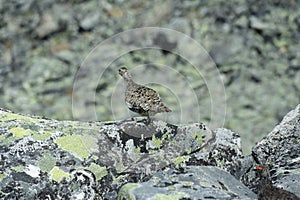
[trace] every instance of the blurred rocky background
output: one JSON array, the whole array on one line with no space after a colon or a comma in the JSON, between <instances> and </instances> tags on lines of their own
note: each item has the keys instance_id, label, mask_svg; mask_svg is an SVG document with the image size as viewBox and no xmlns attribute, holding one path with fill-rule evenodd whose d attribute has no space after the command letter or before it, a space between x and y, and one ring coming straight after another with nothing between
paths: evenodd
<instances>
[{"instance_id":1,"label":"blurred rocky background","mask_svg":"<svg viewBox=\"0 0 300 200\"><path fill-rule=\"evenodd\" d=\"M16 112L40 115L61 120L73 120L72 109L72 99L73 83L76 72L87 55L100 42L118 33L134 28L149 26L163 27L179 31L190 36L200 43L208 52L213 59L221 73L226 91L227 112L224 126L242 135L242 141L245 153L249 153L252 145L272 130L287 112L295 107L300 102L300 2L296 0L272 0L258 1L252 0L208 1L167 1L159 0L155 1L89 0L74 0L70 1L58 0L14 0L10 1L0 0L0 107L9 109ZM199 102L202 111L200 121L209 122L210 118L210 96L205 87L205 82L195 78L187 62L177 56L159 51L136 51L126 56L126 65L131 66L138 64L156 62L168 65L180 70L191 82L193 87L199 95ZM86 102L86 105L95 104L99 120L113 120L109 98L113 91L115 82L120 79L116 68L110 68L97 84L95 102ZM164 96L164 91L160 91L172 108L176 107L176 100ZM158 60L149 60L154 54Z\"/></svg>"}]
</instances>

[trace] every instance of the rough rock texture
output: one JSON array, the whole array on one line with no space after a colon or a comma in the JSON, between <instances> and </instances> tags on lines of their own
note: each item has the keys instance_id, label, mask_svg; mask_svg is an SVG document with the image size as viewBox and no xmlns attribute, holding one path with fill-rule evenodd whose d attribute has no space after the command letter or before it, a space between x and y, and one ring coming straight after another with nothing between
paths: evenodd
<instances>
[{"instance_id":1,"label":"rough rock texture","mask_svg":"<svg viewBox=\"0 0 300 200\"><path fill-rule=\"evenodd\" d=\"M216 167L200 166L188 166L181 169L170 169L154 174L149 181L138 184L136 183L129 183L122 187L119 194L119 199L185 199L250 199L256 199L256 194L249 189L234 177L227 172Z\"/></svg>"},{"instance_id":2,"label":"rough rock texture","mask_svg":"<svg viewBox=\"0 0 300 200\"><path fill-rule=\"evenodd\" d=\"M255 161L261 164L266 165L270 165L270 169L271 177L275 186L282 188L286 190L291 191L300 197L300 132L300 104L295 109L291 111L285 116L280 124L275 127L273 131L269 134L262 140L256 144L253 148L252 154Z\"/></svg>"},{"instance_id":3,"label":"rough rock texture","mask_svg":"<svg viewBox=\"0 0 300 200\"><path fill-rule=\"evenodd\" d=\"M266 137L253 148L252 156L244 156L241 150L240 137L235 133L223 128L212 131L200 123L179 126L168 124L162 121L156 121L146 126L143 121L130 120L115 122L91 122L59 121L38 117L19 115L3 109L0 110L0 151L1 155L0 168L0 197L4 199L115 199L158 199L162 198L181 199L209 198L216 199L255 199L259 180L253 170L255 165L261 164L270 166L270 173L274 185L300 196L298 189L300 185L299 164L300 147L299 143L300 123L300 104L294 110L288 113L281 123Z\"/></svg>"},{"instance_id":4,"label":"rough rock texture","mask_svg":"<svg viewBox=\"0 0 300 200\"><path fill-rule=\"evenodd\" d=\"M203 124L195 124L188 126L175 126L159 121L155 121L147 127L143 122L136 121L114 122L108 123L61 121L51 120L40 117L33 117L15 114L2 109L0 113L0 135L1 169L0 184L1 190L0 197L6 199L30 199L51 197L51 199L61 198L82 199L95 199L100 198L116 199L118 187L127 182L141 180L159 170L171 165L178 165L184 161L182 155L209 149L214 138L214 134Z\"/></svg>"},{"instance_id":5,"label":"rough rock texture","mask_svg":"<svg viewBox=\"0 0 300 200\"><path fill-rule=\"evenodd\" d=\"M155 27L163 27L182 32L196 40L212 56L221 74L226 89L227 117L224 126L240 134L243 141L244 153L251 153L251 147L272 129L282 118L285 114L299 103L300 85L300 16L299 12L300 4L298 0L266 0L262 1L250 0L186 1L171 1L159 0L155 1L93 0L74 0L70 1L60 0L34 0L18 1L0 0L0 107L24 113L42 115L61 120L72 119L71 97L74 77L78 68L89 53L101 42L115 34L135 28L148 26ZM140 50L122 56L108 67L97 63L97 69L106 69L99 82L86 82L83 89L92 88L96 91L96 100L87 99L83 102L86 107L79 113L82 117L88 108L96 103L95 113L100 121L113 120L110 96L119 77L116 71L122 63L130 67L151 63L153 65L143 69L142 74L148 73L160 80L165 78L165 74L159 73L161 65L172 67L188 80L193 90L198 95L201 118L195 116L193 121L200 121L208 124L211 115L211 99L203 79L183 57L159 50ZM180 41L174 41L172 37L161 35L151 42L157 46L173 50L177 48ZM161 90L162 97L171 108L179 108L178 104L166 90ZM173 85L184 93L187 87L180 81L169 82ZM100 55L111 56L115 55L115 48L111 46ZM193 101L189 98L185 101L190 114L194 107ZM190 46L184 46L185 52L192 54L195 49ZM197 67L206 64L196 55ZM126 38L134 45L135 37ZM137 42L145 45L149 40L142 40ZM142 81L138 80L140 84L148 83ZM205 80L217 78L212 76ZM145 77L138 77L143 81Z\"/></svg>"},{"instance_id":6,"label":"rough rock texture","mask_svg":"<svg viewBox=\"0 0 300 200\"><path fill-rule=\"evenodd\" d=\"M268 169L268 166L263 166L259 165L255 167L256 169L256 177L258 177L259 181L258 189L258 193L257 195L259 200L279 199L299 200L300 200L300 198L296 195L288 191L278 187L274 186L272 182L270 177L270 173Z\"/></svg>"},{"instance_id":7,"label":"rough rock texture","mask_svg":"<svg viewBox=\"0 0 300 200\"><path fill-rule=\"evenodd\" d=\"M216 135L212 144L209 152L199 152L190 155L185 163L187 166L175 170L171 169L165 170L154 174L149 181L140 184L130 183L121 188L120 195L126 199L152 199L166 198L177 199L194 199L200 197L200 199L210 198L215 199L255 199L252 193L247 190L251 189L255 193L264 189L259 187L260 177L255 175L254 168L257 164L261 164L269 166L273 185L293 193L300 198L299 190L300 184L299 164L300 146L298 141L300 141L300 103L296 108L287 114L279 125L265 138L254 146L251 156L243 156L240 146L240 140L238 135L226 129L218 129L214 132ZM203 167L203 165L212 165L218 167ZM222 168L230 174L225 174L219 168ZM245 189L244 185L239 185L242 181L248 188ZM214 178L214 173L218 173L216 180ZM235 190L235 186L241 190L239 191ZM197 177L202 181L197 181ZM216 192L215 188L219 188ZM208 174L208 177L203 175ZM236 181L241 179L241 182ZM277 192L277 189L272 192Z\"/></svg>"}]
</instances>

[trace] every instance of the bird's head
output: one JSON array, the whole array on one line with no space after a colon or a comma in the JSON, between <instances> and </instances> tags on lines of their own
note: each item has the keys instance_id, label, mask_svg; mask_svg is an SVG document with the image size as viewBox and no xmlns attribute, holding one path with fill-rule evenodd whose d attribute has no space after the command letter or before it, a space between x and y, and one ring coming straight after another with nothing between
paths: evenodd
<instances>
[{"instance_id":1,"label":"bird's head","mask_svg":"<svg viewBox=\"0 0 300 200\"><path fill-rule=\"evenodd\" d=\"M258 166L255 166L254 170L256 173L258 177L266 179L270 179L270 174L268 166L256 165Z\"/></svg>"},{"instance_id":2,"label":"bird's head","mask_svg":"<svg viewBox=\"0 0 300 200\"><path fill-rule=\"evenodd\" d=\"M130 74L129 73L127 68L125 67L121 67L119 70L119 74L125 79L127 80L131 78Z\"/></svg>"}]
</instances>

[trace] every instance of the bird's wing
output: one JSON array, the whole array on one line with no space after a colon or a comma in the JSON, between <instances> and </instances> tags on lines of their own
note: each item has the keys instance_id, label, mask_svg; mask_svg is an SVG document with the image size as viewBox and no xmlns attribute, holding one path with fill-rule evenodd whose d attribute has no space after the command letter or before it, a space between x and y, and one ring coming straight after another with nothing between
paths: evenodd
<instances>
[{"instance_id":1,"label":"bird's wing","mask_svg":"<svg viewBox=\"0 0 300 200\"><path fill-rule=\"evenodd\" d=\"M127 93L125 97L125 100L130 110L137 110L137 112L146 112L144 113L150 112L154 113L161 112L170 112L171 110L165 106L161 99L156 91L150 88L143 86L139 86Z\"/></svg>"},{"instance_id":2,"label":"bird's wing","mask_svg":"<svg viewBox=\"0 0 300 200\"><path fill-rule=\"evenodd\" d=\"M163 112L169 110L164 104L158 93L154 90L150 88L143 86L142 86L138 88L138 93L140 93L140 102L139 102L142 108L148 111L154 112Z\"/></svg>"},{"instance_id":3,"label":"bird's wing","mask_svg":"<svg viewBox=\"0 0 300 200\"><path fill-rule=\"evenodd\" d=\"M150 109L149 105L151 104L159 98L158 94L152 89L144 86L141 86L134 89L135 90L128 91L128 92L125 96L125 100L129 108L143 109L143 110L147 111Z\"/></svg>"}]
</instances>

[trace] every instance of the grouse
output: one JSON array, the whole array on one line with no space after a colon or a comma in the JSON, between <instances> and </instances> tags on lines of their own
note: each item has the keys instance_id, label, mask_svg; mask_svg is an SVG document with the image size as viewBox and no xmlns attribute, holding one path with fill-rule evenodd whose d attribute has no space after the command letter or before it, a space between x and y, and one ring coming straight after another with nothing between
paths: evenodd
<instances>
[{"instance_id":1,"label":"grouse","mask_svg":"<svg viewBox=\"0 0 300 200\"><path fill-rule=\"evenodd\" d=\"M156 114L156 113L167 112L171 112L171 109L170 109L165 105L164 104L158 93L154 90L145 86L140 85L136 83L132 80L131 76L126 67L123 67L119 69L119 73L123 78L125 82L125 101L127 105L130 110L139 114L143 116L147 116L147 123L149 124L151 121L150 116L152 116Z\"/></svg>"},{"instance_id":2,"label":"grouse","mask_svg":"<svg viewBox=\"0 0 300 200\"><path fill-rule=\"evenodd\" d=\"M300 200L300 198L298 197L294 194L288 191L275 187L272 183L270 179L270 175L268 169L262 166L257 166L255 167L256 175L257 175L259 179L258 194L258 200Z\"/></svg>"}]
</instances>

